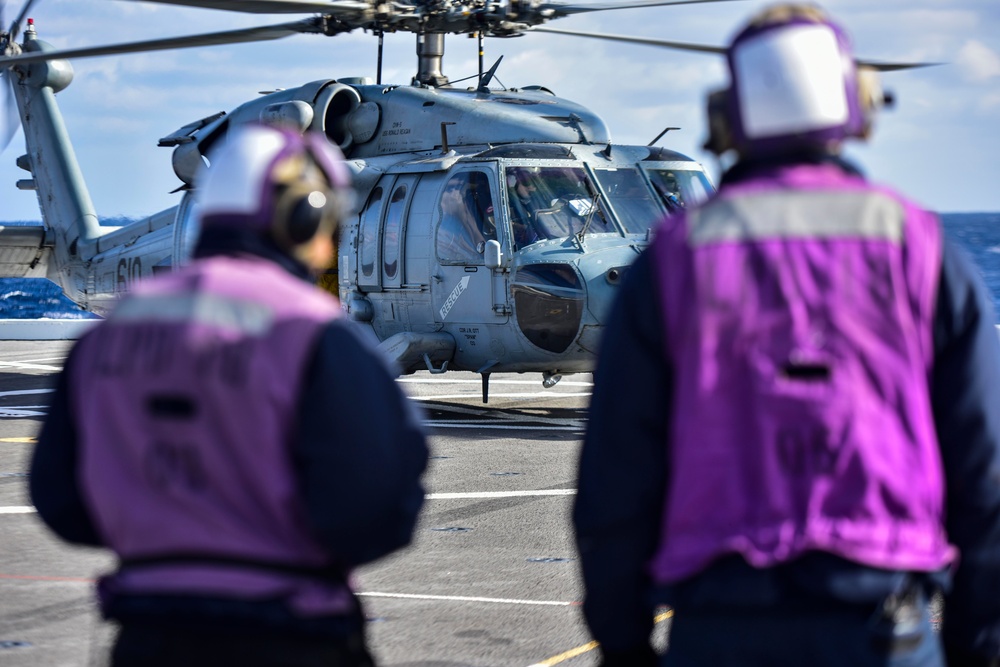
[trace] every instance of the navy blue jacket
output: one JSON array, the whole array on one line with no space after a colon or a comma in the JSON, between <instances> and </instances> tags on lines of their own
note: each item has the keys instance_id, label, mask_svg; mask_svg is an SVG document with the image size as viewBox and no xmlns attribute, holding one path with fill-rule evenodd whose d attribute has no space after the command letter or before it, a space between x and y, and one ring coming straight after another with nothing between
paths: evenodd
<instances>
[{"instance_id":1,"label":"navy blue jacket","mask_svg":"<svg viewBox=\"0 0 1000 667\"><path fill-rule=\"evenodd\" d=\"M662 309L650 254L646 251L630 268L611 314L598 359L588 430L580 459L579 490L573 515L586 592L584 613L591 632L608 654L642 652L651 631L653 601L680 604L763 604L774 592L768 583L776 574L801 590L849 602L875 602L899 587L903 574L874 570L830 557L804 558L775 572L756 571L742 563L722 561L688 585L654 592L645 566L656 550L668 472L666 460L667 420L662 417L672 403L673 371L662 353ZM950 540L961 550L961 561L954 573L942 573L941 582L948 586L944 640L955 651L1000 657L1000 343L989 296L975 265L959 248L945 241L934 327L933 407L946 475L946 527Z\"/></svg>"}]
</instances>

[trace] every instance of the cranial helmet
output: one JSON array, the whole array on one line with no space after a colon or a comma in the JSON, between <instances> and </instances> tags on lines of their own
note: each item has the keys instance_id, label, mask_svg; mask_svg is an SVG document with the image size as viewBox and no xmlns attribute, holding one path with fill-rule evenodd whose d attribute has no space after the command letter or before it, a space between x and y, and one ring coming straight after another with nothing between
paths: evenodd
<instances>
[{"instance_id":1,"label":"cranial helmet","mask_svg":"<svg viewBox=\"0 0 1000 667\"><path fill-rule=\"evenodd\" d=\"M210 165L203 173L198 186L198 214L202 228L227 226L237 229L249 229L272 237L282 248L289 250L309 241L318 233L335 234L340 222L349 214L353 201L350 174L340 151L319 134L294 132L269 126L246 125L235 128L221 145L209 155Z\"/></svg>"},{"instance_id":2,"label":"cranial helmet","mask_svg":"<svg viewBox=\"0 0 1000 667\"><path fill-rule=\"evenodd\" d=\"M705 147L719 154L734 148L744 155L763 155L781 153L805 147L830 147L849 137L867 138L876 107L883 101L874 70L859 71L855 63L847 34L816 5L785 4L772 6L756 16L734 39L726 53L731 82L729 88L709 94L708 105L710 137Z\"/></svg>"}]
</instances>

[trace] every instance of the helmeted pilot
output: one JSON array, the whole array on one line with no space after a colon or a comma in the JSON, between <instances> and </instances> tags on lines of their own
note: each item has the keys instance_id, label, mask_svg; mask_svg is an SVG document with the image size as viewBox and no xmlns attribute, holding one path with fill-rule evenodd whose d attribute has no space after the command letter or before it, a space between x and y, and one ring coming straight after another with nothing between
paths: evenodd
<instances>
[{"instance_id":1,"label":"helmeted pilot","mask_svg":"<svg viewBox=\"0 0 1000 667\"><path fill-rule=\"evenodd\" d=\"M838 155L844 140L867 137L881 96L857 70L845 33L814 5L779 5L761 12L737 35L727 51L731 85L710 99L711 148L737 156L711 200L676 213L628 272L602 340L573 516L586 591L583 613L607 665L811 665L944 665L996 665L1000 654L1000 350L989 296L973 264L945 239L938 218L889 188L872 184ZM649 645L655 603L673 607L669 648L661 660ZM943 632L935 635L928 614L928 594L939 587L945 591Z\"/></svg>"},{"instance_id":2,"label":"helmeted pilot","mask_svg":"<svg viewBox=\"0 0 1000 667\"><path fill-rule=\"evenodd\" d=\"M482 260L486 242L496 239L494 211L486 174L478 171L467 171L453 175L446 183L441 196L441 220L437 234L438 255L445 261L459 261L476 263Z\"/></svg>"},{"instance_id":3,"label":"helmeted pilot","mask_svg":"<svg viewBox=\"0 0 1000 667\"><path fill-rule=\"evenodd\" d=\"M321 136L255 126L237 128L214 153L198 187L201 234L191 264L137 285L105 320L79 340L68 358L34 454L29 490L41 517L62 539L109 548L120 558L119 568L98 583L101 611L122 626L112 656L113 665L372 665L364 637L364 617L350 583L351 570L408 544L424 497L420 479L427 460L426 443L413 411L381 357L362 340L333 297L310 283L312 274L327 267L335 253L338 227L350 210L352 193L348 171L338 151Z\"/></svg>"},{"instance_id":4,"label":"helmeted pilot","mask_svg":"<svg viewBox=\"0 0 1000 667\"><path fill-rule=\"evenodd\" d=\"M508 189L508 197L515 248L523 248L544 238L540 232L537 223L537 211L539 206L537 186L534 180L536 176L528 168L515 168L507 170L506 178Z\"/></svg>"}]
</instances>

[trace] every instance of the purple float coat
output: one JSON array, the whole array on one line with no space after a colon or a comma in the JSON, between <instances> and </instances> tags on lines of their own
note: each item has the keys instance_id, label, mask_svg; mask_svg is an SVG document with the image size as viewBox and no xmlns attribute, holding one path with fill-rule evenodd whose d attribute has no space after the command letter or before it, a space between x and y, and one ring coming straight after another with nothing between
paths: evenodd
<instances>
[{"instance_id":1,"label":"purple float coat","mask_svg":"<svg viewBox=\"0 0 1000 667\"><path fill-rule=\"evenodd\" d=\"M322 328L341 313L336 300L262 258L218 256L142 284L124 298L107 322L80 341L71 393L79 434L79 484L102 541L121 557L126 566L104 584L114 594L177 594L255 599L282 598L302 616L338 614L353 607L344 572L309 531L289 448L296 434L295 416L307 363ZM334 577L316 577L322 570Z\"/></svg>"},{"instance_id":2,"label":"purple float coat","mask_svg":"<svg viewBox=\"0 0 1000 667\"><path fill-rule=\"evenodd\" d=\"M927 384L933 356L931 334L942 245L938 220L889 191L872 186L830 164L780 167L726 188L708 204L671 221L654 242L653 254L664 308L665 354L675 371L675 402L671 411L668 497L664 505L660 543L651 565L654 581L671 584L697 573L722 554L737 552L757 568L788 561L814 549L867 565L892 570L935 571L955 557L943 531L943 472Z\"/></svg>"}]
</instances>

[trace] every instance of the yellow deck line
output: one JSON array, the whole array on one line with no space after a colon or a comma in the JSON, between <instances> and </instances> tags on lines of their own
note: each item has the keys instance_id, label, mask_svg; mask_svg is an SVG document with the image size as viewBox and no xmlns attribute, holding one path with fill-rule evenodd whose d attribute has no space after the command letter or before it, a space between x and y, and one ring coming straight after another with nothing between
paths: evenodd
<instances>
[{"instance_id":1,"label":"yellow deck line","mask_svg":"<svg viewBox=\"0 0 1000 667\"><path fill-rule=\"evenodd\" d=\"M588 652L598 647L599 643L595 641L590 642L574 648L562 653L532 665L529 667L551 667ZM669 609L654 616L654 623L659 623L673 616L673 610Z\"/></svg>"}]
</instances>

